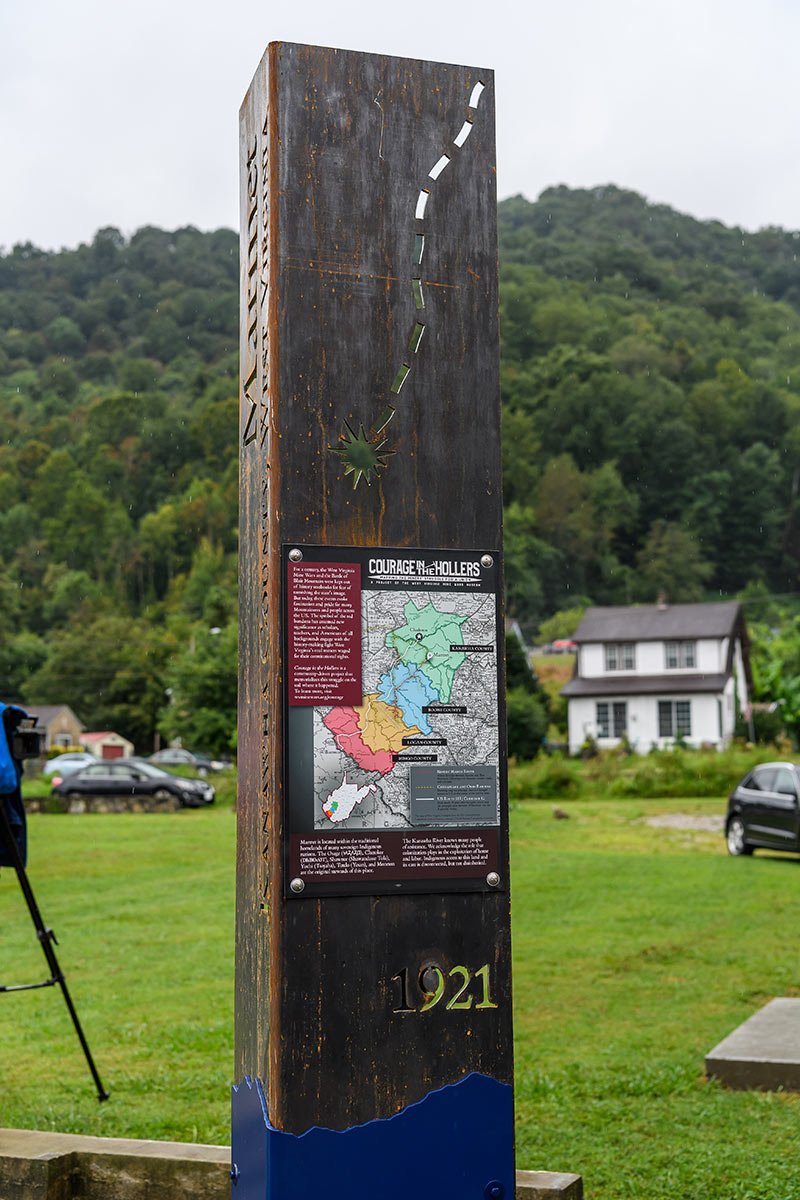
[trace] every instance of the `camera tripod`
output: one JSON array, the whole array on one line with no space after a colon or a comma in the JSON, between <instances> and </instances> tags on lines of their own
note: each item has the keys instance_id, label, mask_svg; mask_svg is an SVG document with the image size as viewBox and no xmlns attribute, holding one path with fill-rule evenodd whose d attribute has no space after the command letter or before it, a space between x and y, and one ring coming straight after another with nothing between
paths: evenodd
<instances>
[{"instance_id":1,"label":"camera tripod","mask_svg":"<svg viewBox=\"0 0 800 1200\"><path fill-rule=\"evenodd\" d=\"M0 844L6 847L16 874L50 972L49 978L37 983L13 985L0 985L0 993L7 993L59 986L88 1065L97 1091L98 1101L109 1099L109 1093L104 1089L57 958L54 947L57 942L54 932L45 926L2 800L0 795Z\"/></svg>"}]
</instances>

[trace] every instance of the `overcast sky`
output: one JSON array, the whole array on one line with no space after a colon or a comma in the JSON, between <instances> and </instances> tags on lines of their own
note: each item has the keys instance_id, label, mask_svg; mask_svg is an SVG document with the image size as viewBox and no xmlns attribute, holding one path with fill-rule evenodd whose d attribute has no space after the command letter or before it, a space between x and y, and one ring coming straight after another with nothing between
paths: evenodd
<instances>
[{"instance_id":1,"label":"overcast sky","mask_svg":"<svg viewBox=\"0 0 800 1200\"><path fill-rule=\"evenodd\" d=\"M755 229L768 224L800 228L800 156L798 152L800 15L799 0L490 0L373 0L372 4L332 0L128 0L0 0L0 247L27 239L49 249L90 239L98 227L114 224L127 233L146 223L163 226L234 227L238 219L237 114L242 97L267 42L279 39L491 67L496 72L499 196L522 193L533 200L545 186L615 183L697 216Z\"/></svg>"}]
</instances>

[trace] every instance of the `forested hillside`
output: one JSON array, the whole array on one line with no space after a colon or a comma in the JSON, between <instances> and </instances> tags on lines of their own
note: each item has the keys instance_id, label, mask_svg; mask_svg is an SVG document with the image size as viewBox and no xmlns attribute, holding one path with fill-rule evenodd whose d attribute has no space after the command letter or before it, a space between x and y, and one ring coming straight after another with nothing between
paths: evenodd
<instances>
[{"instance_id":1,"label":"forested hillside","mask_svg":"<svg viewBox=\"0 0 800 1200\"><path fill-rule=\"evenodd\" d=\"M238 240L232 232L162 231L146 227L126 242L115 229L101 230L91 245L53 255L22 245L0 260L0 405L4 432L0 455L0 694L33 702L68 703L89 727L118 729L147 751L159 720L166 736L181 731L188 742L222 750L231 739L235 701L238 391Z\"/></svg>"},{"instance_id":2,"label":"forested hillside","mask_svg":"<svg viewBox=\"0 0 800 1200\"><path fill-rule=\"evenodd\" d=\"M661 588L674 600L739 592L791 593L797 590L800 439L800 282L797 235L774 229L753 235L688 218L614 188L579 191L550 189L534 205L518 197L500 205L507 564L510 609L530 635L554 611L580 604L653 600ZM146 227L128 240L109 228L75 251L45 253L25 244L0 258L0 698L70 704L89 726L117 728L147 750L156 728L208 750L228 746L235 710L238 241L232 232L163 231Z\"/></svg>"},{"instance_id":3,"label":"forested hillside","mask_svg":"<svg viewBox=\"0 0 800 1200\"><path fill-rule=\"evenodd\" d=\"M510 606L529 629L552 611L585 598L598 603L652 602L662 588L673 601L732 594L760 579L772 593L795 592L800 542L797 502L800 455L800 276L797 234L772 229L753 235L694 220L612 187L579 192L561 188L545 192L535 205L517 197L500 206L506 526Z\"/></svg>"}]
</instances>

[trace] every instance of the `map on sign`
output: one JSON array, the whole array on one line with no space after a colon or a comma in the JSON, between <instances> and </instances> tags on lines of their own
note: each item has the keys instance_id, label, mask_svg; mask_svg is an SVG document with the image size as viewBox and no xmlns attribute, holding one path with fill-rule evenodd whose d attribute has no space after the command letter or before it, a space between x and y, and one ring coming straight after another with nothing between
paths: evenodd
<instances>
[{"instance_id":1,"label":"map on sign","mask_svg":"<svg viewBox=\"0 0 800 1200\"><path fill-rule=\"evenodd\" d=\"M455 776L459 802L469 801L468 788L486 791L488 777L493 795L484 819L473 824L497 824L500 798L497 792L498 728L496 609L494 593L399 589L362 591L363 700L360 705L314 707L314 828L351 830L409 828L419 823L412 811L412 774L418 763L444 771L469 765L471 784ZM444 802L420 795L420 812L428 804L445 813ZM435 817L426 821L427 826L448 823Z\"/></svg>"}]
</instances>

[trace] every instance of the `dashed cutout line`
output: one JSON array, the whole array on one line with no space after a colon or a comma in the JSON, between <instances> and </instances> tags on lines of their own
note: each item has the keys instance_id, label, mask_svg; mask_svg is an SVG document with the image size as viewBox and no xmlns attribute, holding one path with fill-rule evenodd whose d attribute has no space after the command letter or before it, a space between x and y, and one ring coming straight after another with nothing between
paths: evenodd
<instances>
[{"instance_id":1,"label":"dashed cutout line","mask_svg":"<svg viewBox=\"0 0 800 1200\"><path fill-rule=\"evenodd\" d=\"M482 92L485 90L485 85L479 81L474 86L471 95L468 107L471 109L476 109L478 105Z\"/></svg>"},{"instance_id":2,"label":"dashed cutout line","mask_svg":"<svg viewBox=\"0 0 800 1200\"><path fill-rule=\"evenodd\" d=\"M340 446L330 447L345 462L345 476L352 473L354 490L363 477L370 486L372 473L376 475L388 465L388 458L394 451L384 449L386 442L385 432L397 409L389 404L367 434L361 424L357 434L346 420L339 438ZM389 389L393 395L399 395L411 372L413 360L419 350L426 326L422 320L415 320L409 339L405 358L394 376ZM425 249L425 233L415 232L411 268L418 272L411 277L411 285L416 313L424 312L426 307L422 281L418 273ZM486 85L479 81L473 87L469 99L467 116L452 142L460 150L472 132L475 112ZM423 221L431 194L431 186L424 186L419 191L414 212L414 221ZM450 154L443 152L431 168L426 178L435 183L453 159ZM377 96L374 101L384 114ZM383 124L381 130L381 151L383 138Z\"/></svg>"},{"instance_id":3,"label":"dashed cutout line","mask_svg":"<svg viewBox=\"0 0 800 1200\"><path fill-rule=\"evenodd\" d=\"M474 114L485 86L480 80L474 85L469 99L467 116L453 142L458 149L462 147L471 132L474 121ZM417 198L414 216L416 220L424 220L426 210L432 189L428 186L420 189ZM435 183L452 160L451 154L443 153L433 165L428 173L428 179ZM405 360L396 374L390 388L394 394L398 395L411 370L411 363ZM418 312L425 309L425 300L421 278L412 276L411 284L415 307ZM407 358L418 352L425 326L417 320L410 338ZM417 232L415 236L412 266L418 269L421 265L425 244L425 234Z\"/></svg>"},{"instance_id":4,"label":"dashed cutout line","mask_svg":"<svg viewBox=\"0 0 800 1200\"><path fill-rule=\"evenodd\" d=\"M429 174L429 179L436 181L449 164L451 160L448 155L444 154L439 159L434 165Z\"/></svg>"},{"instance_id":5,"label":"dashed cutout line","mask_svg":"<svg viewBox=\"0 0 800 1200\"><path fill-rule=\"evenodd\" d=\"M455 145L460 148L463 146L472 130L472 122L468 120L465 120L459 132L454 140Z\"/></svg>"}]
</instances>

